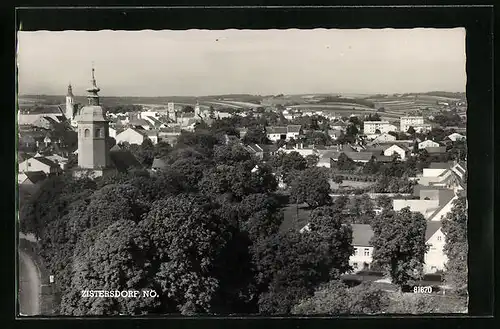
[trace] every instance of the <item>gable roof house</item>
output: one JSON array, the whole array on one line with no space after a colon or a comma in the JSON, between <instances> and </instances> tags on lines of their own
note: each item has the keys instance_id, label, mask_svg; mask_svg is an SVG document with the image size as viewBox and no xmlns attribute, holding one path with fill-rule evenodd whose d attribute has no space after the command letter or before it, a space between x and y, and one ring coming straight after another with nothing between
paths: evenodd
<instances>
[{"instance_id":1,"label":"gable roof house","mask_svg":"<svg viewBox=\"0 0 500 329\"><path fill-rule=\"evenodd\" d=\"M144 119L142 119L134 118L129 121L128 125L133 128L137 129L150 130L154 128L154 125L148 121Z\"/></svg>"},{"instance_id":2,"label":"gable roof house","mask_svg":"<svg viewBox=\"0 0 500 329\"><path fill-rule=\"evenodd\" d=\"M41 171L48 175L54 174L58 174L62 172L62 170L60 166L52 161L44 157L34 157L27 159L19 164L19 172L26 172Z\"/></svg>"},{"instance_id":3,"label":"gable roof house","mask_svg":"<svg viewBox=\"0 0 500 329\"><path fill-rule=\"evenodd\" d=\"M136 129L132 128L129 128L116 135L116 145L121 143L126 142L130 144L134 144L141 145L146 138L153 138L158 142L158 135L156 131L149 131ZM152 142L154 143L156 142L152 139Z\"/></svg>"},{"instance_id":4,"label":"gable roof house","mask_svg":"<svg viewBox=\"0 0 500 329\"><path fill-rule=\"evenodd\" d=\"M396 154L398 154L400 159L403 161L407 159L407 154L409 151L409 150L406 146L394 144L384 150L384 155L392 157L393 156Z\"/></svg>"},{"instance_id":5,"label":"gable roof house","mask_svg":"<svg viewBox=\"0 0 500 329\"><path fill-rule=\"evenodd\" d=\"M453 133L449 135L448 134L447 138L455 142L456 141L461 140L465 140L466 138L467 137L458 133Z\"/></svg>"},{"instance_id":6,"label":"gable roof house","mask_svg":"<svg viewBox=\"0 0 500 329\"><path fill-rule=\"evenodd\" d=\"M441 146L439 143L435 142L432 140L425 140L419 143L418 144L418 149L425 149L432 148L436 148Z\"/></svg>"}]
</instances>

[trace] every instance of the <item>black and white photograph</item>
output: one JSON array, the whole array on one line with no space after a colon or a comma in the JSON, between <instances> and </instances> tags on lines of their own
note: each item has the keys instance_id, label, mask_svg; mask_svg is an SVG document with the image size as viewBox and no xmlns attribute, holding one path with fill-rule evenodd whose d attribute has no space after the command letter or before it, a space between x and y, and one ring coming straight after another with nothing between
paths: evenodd
<instances>
[{"instance_id":1,"label":"black and white photograph","mask_svg":"<svg viewBox=\"0 0 500 329\"><path fill-rule=\"evenodd\" d=\"M467 165L466 30L462 28L313 29L246 29L17 31L17 149L18 263L18 317L42 316L55 317L174 315L185 316L325 316L399 314L468 314Z\"/></svg>"}]
</instances>

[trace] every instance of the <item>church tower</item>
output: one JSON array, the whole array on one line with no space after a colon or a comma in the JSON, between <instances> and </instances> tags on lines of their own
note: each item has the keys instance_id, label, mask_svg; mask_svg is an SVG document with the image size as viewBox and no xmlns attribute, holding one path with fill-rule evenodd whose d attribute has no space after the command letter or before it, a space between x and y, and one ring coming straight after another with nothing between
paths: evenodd
<instances>
[{"instance_id":1,"label":"church tower","mask_svg":"<svg viewBox=\"0 0 500 329\"><path fill-rule=\"evenodd\" d=\"M94 72L94 68L92 68L92 74L91 87L87 89L88 95L87 94L88 105L80 109L77 119L78 125L78 166L82 169L90 169L96 171L98 176L102 176L104 169L110 168L110 162L108 145L107 141L109 137L109 122L106 120L103 109L100 105L98 93L101 90L97 87Z\"/></svg>"},{"instance_id":2,"label":"church tower","mask_svg":"<svg viewBox=\"0 0 500 329\"><path fill-rule=\"evenodd\" d=\"M74 96L72 92L72 89L71 82L68 86L68 91L66 97L66 102L65 115L66 119L70 121L74 119L74 105L75 107L74 100Z\"/></svg>"}]
</instances>

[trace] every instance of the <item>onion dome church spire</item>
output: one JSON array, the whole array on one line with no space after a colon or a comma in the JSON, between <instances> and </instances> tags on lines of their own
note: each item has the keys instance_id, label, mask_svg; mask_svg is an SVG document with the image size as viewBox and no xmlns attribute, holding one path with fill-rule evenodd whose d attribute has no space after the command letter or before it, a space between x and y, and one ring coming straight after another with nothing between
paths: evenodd
<instances>
[{"instance_id":1,"label":"onion dome church spire","mask_svg":"<svg viewBox=\"0 0 500 329\"><path fill-rule=\"evenodd\" d=\"M73 93L72 92L72 88L71 81L68 86L67 96L70 97L74 97Z\"/></svg>"},{"instance_id":2,"label":"onion dome church spire","mask_svg":"<svg viewBox=\"0 0 500 329\"><path fill-rule=\"evenodd\" d=\"M92 77L91 82L92 86L91 87L87 89L88 95L87 94L88 104L91 105L98 106L99 104L99 97L98 93L101 89L97 87L94 73L95 71L93 65L92 67Z\"/></svg>"}]
</instances>

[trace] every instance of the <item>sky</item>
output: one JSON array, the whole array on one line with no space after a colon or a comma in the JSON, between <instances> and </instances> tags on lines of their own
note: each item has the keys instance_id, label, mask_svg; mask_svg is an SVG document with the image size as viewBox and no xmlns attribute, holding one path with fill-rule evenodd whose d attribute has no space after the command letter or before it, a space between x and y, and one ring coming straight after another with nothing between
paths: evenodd
<instances>
[{"instance_id":1,"label":"sky","mask_svg":"<svg viewBox=\"0 0 500 329\"><path fill-rule=\"evenodd\" d=\"M346 30L335 29L289 30L260 30L110 31L52 31L18 32L17 57L19 94L64 95L70 81L75 95L84 95L90 84L92 64L94 65L96 79L102 96L198 96L242 93L260 95L330 93L382 94L435 91L465 92L466 81L465 28L450 29L368 29Z\"/></svg>"}]
</instances>

